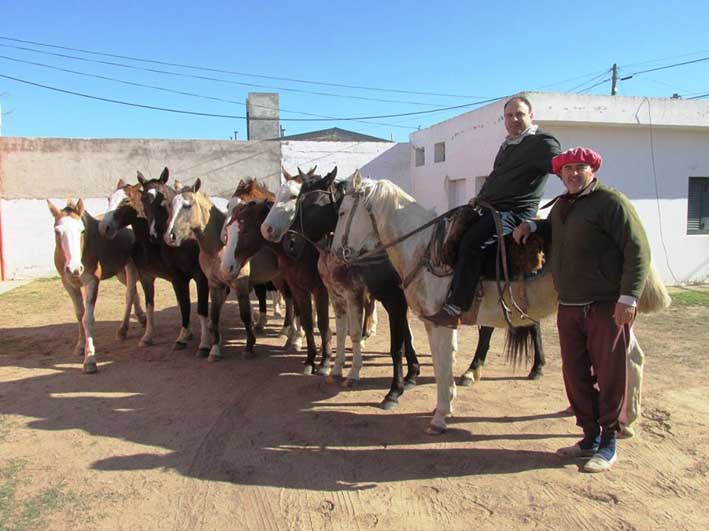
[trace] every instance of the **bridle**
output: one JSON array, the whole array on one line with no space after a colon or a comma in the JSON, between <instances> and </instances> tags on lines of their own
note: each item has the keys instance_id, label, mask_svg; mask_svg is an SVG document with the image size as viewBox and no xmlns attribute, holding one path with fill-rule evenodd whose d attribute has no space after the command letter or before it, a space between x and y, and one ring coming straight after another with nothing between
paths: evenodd
<instances>
[{"instance_id":1,"label":"bridle","mask_svg":"<svg viewBox=\"0 0 709 531\"><path fill-rule=\"evenodd\" d=\"M310 244L318 251L327 252L329 249L327 234L322 240L316 242L306 236L304 226L304 210L303 203L307 197L317 194L319 196L326 196L329 201L328 205L332 208L335 220L337 217L340 204L344 194L338 199L337 196L337 186L334 181L325 189L315 189L299 193L296 199L295 216L285 233L285 236L292 240L299 238ZM300 224L300 231L293 228L297 219ZM300 253L295 258L299 257Z\"/></svg>"}]
</instances>

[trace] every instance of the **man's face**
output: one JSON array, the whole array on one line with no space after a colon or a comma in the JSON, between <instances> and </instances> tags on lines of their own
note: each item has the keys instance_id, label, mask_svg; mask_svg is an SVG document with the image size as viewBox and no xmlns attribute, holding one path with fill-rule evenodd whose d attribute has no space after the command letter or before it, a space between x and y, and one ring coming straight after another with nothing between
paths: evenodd
<instances>
[{"instance_id":1,"label":"man's face","mask_svg":"<svg viewBox=\"0 0 709 531\"><path fill-rule=\"evenodd\" d=\"M533 115L530 111L528 106L521 100L513 100L505 108L504 113L505 127L510 136L517 136L519 135L532 125Z\"/></svg>"},{"instance_id":2,"label":"man's face","mask_svg":"<svg viewBox=\"0 0 709 531\"><path fill-rule=\"evenodd\" d=\"M594 175L590 165L582 163L574 163L564 165L561 170L561 178L567 190L571 194L575 194L580 192L590 184L594 177Z\"/></svg>"}]
</instances>

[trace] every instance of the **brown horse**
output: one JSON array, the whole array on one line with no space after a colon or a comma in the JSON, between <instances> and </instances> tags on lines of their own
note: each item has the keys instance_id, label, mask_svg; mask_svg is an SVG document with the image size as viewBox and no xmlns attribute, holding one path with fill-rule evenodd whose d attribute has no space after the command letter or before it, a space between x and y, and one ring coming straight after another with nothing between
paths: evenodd
<instances>
[{"instance_id":1,"label":"brown horse","mask_svg":"<svg viewBox=\"0 0 709 531\"><path fill-rule=\"evenodd\" d=\"M241 319L245 327L247 336L246 353L253 354L255 341L249 298L249 267L242 268L241 274L235 277L223 275L221 268L221 258L225 248L220 236L225 220L225 214L218 209L204 193L200 192L201 180L197 179L193 186L185 188L172 199L171 210L163 240L169 245L178 248L185 240L196 239L199 245L199 264L208 281L211 301L209 316L209 329L213 338L212 346L209 355L209 361L215 361L221 358L222 335L220 329L220 316L222 307L231 288L236 290Z\"/></svg>"},{"instance_id":2,"label":"brown horse","mask_svg":"<svg viewBox=\"0 0 709 531\"><path fill-rule=\"evenodd\" d=\"M73 303L79 326L79 334L74 354L84 355L83 369L85 373L97 373L96 355L93 336L94 314L100 281L116 276L127 286L125 310L122 323L117 333L119 337L125 338L128 329L131 307L135 306L136 316L144 323L145 318L136 289L137 271L132 259L135 240L133 233L128 229L119 230L114 239L110 241L100 236L98 228L99 222L86 211L82 199L75 203L68 203L61 211L47 199L49 209L54 217L55 245L54 262L63 284Z\"/></svg>"},{"instance_id":3,"label":"brown horse","mask_svg":"<svg viewBox=\"0 0 709 531\"><path fill-rule=\"evenodd\" d=\"M238 226L235 222L234 214L240 206L253 200L273 200L274 196L265 186L254 179L241 180L227 206L227 214L221 233L221 238L226 247L222 257L221 266L223 275L236 278L239 274L234 258L234 252L238 236ZM292 347L299 337L299 332L293 324L293 316L294 310L291 292L278 266L278 260L272 250L264 247L250 259L251 265L249 279L255 290L260 286L264 286L268 282L272 282L276 288L283 296L286 302L286 314L281 334L288 336L286 348ZM266 323L266 314L265 301L259 300L260 308L259 320L256 326L256 330L263 329Z\"/></svg>"},{"instance_id":4,"label":"brown horse","mask_svg":"<svg viewBox=\"0 0 709 531\"><path fill-rule=\"evenodd\" d=\"M165 185L170 172L165 167L159 179L148 181L138 171L139 184L129 185L120 180L116 189L109 199L109 210L104 216L99 225L99 230L102 236L112 239L122 227L131 226L136 238L136 249L134 253L134 261L138 269L139 279L145 293L147 314L147 327L139 345L144 346L151 345L154 340L154 285L156 277L168 280L172 285L181 313L181 329L174 345L175 350L184 349L191 338L190 323L191 304L189 286L190 279L194 279L197 287L198 313L202 329L202 337L207 338L208 301L209 291L207 280L199 265L199 247L197 242L191 240L176 248L168 246L162 239L151 239L149 235L149 225L144 214L143 197L143 188L150 189L154 186ZM200 346L207 352L211 344ZM161 188L164 193L169 193L165 189Z\"/></svg>"}]
</instances>

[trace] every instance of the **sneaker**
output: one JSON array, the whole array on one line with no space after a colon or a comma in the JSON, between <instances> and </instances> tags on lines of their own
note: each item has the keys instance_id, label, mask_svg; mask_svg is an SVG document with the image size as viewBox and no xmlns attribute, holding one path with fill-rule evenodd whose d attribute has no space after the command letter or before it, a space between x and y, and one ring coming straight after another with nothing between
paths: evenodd
<instances>
[{"instance_id":1,"label":"sneaker","mask_svg":"<svg viewBox=\"0 0 709 531\"><path fill-rule=\"evenodd\" d=\"M582 457L590 457L595 455L599 447L600 435L596 434L589 434L575 444L571 446L559 448L556 452L558 456L575 458Z\"/></svg>"},{"instance_id":2,"label":"sneaker","mask_svg":"<svg viewBox=\"0 0 709 531\"><path fill-rule=\"evenodd\" d=\"M610 469L617 459L616 444L616 435L615 431L611 431L602 433L598 449L588 462L584 465L583 470L590 473L597 473L604 472Z\"/></svg>"}]
</instances>

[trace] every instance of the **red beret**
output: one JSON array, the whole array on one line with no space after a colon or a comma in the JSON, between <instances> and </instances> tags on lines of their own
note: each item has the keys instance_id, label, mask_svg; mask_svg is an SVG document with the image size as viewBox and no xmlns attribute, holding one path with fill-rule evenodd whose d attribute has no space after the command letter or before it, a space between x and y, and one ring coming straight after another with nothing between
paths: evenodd
<instances>
[{"instance_id":1,"label":"red beret","mask_svg":"<svg viewBox=\"0 0 709 531\"><path fill-rule=\"evenodd\" d=\"M602 163L602 156L589 148L576 147L565 151L555 156L552 160L552 166L554 174L561 175L561 168L567 164L586 164L590 165L593 172L597 172Z\"/></svg>"}]
</instances>

